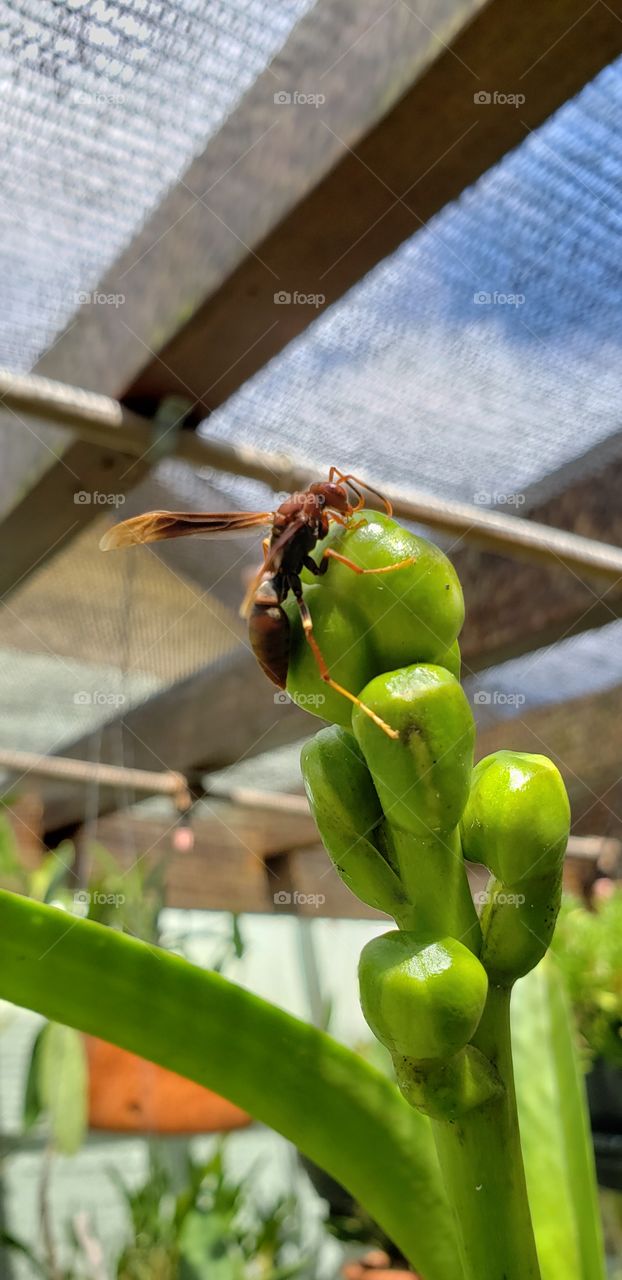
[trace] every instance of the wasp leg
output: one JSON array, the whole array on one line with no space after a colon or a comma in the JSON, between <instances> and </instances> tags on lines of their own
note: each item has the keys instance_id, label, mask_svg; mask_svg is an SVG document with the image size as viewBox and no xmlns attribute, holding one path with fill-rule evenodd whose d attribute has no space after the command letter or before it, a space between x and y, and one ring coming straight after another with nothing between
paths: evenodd
<instances>
[{"instance_id":1,"label":"wasp leg","mask_svg":"<svg viewBox=\"0 0 622 1280\"><path fill-rule=\"evenodd\" d=\"M411 565L416 561L416 556L410 556L390 565L373 568L366 568L356 565L353 561L329 547L324 552L318 568L320 574L326 573L331 558L338 561L359 575L365 575L389 573Z\"/></svg>"},{"instance_id":2,"label":"wasp leg","mask_svg":"<svg viewBox=\"0 0 622 1280\"><path fill-rule=\"evenodd\" d=\"M393 729L355 695L336 682L331 676L327 665L314 634L312 618L307 605L303 597L301 583L289 580L292 588L300 614L305 637L311 649L318 667L321 679L332 688L362 710L372 720L392 739L399 739L399 731Z\"/></svg>"},{"instance_id":3,"label":"wasp leg","mask_svg":"<svg viewBox=\"0 0 622 1280\"><path fill-rule=\"evenodd\" d=\"M346 517L329 509L327 512L330 521L338 524L351 532L367 524L367 519L363 517L352 523L352 516ZM355 511L359 509L358 505L354 510Z\"/></svg>"}]
</instances>

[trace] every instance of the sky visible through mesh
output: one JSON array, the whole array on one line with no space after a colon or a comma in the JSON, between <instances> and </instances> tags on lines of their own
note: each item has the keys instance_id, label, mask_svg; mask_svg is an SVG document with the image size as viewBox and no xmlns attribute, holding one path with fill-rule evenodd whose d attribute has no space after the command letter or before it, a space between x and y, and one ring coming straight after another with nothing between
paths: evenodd
<instances>
[{"instance_id":1,"label":"sky visible through mesh","mask_svg":"<svg viewBox=\"0 0 622 1280\"><path fill-rule=\"evenodd\" d=\"M22 371L31 367L80 304L79 292L93 289L109 265L280 48L297 20L312 6L313 0L284 0L272 5L265 0L135 0L125 5L116 0L0 0L0 79L3 101L0 129L0 264L3 282L3 306L0 312L0 364Z\"/></svg>"},{"instance_id":2,"label":"sky visible through mesh","mask_svg":"<svg viewBox=\"0 0 622 1280\"><path fill-rule=\"evenodd\" d=\"M374 270L208 420L210 435L324 460L386 480L513 511L513 496L618 429L622 382L620 339L622 312L622 214L618 200L622 173L622 61L616 62L492 170Z\"/></svg>"},{"instance_id":3,"label":"sky visible through mesh","mask_svg":"<svg viewBox=\"0 0 622 1280\"><path fill-rule=\"evenodd\" d=\"M209 419L209 434L351 466L379 479L515 510L511 498L619 429L622 242L618 192L622 178L622 60L609 68L544 126L377 268ZM75 308L75 291L95 286L102 272L283 42L311 0L293 0L273 8L250 0L238 6L145 0L129 8L92 1L59 5L20 0L15 10L5 9L0 59L12 83L4 120L1 205L5 305L0 316L0 361L23 369L33 362ZM567 698L619 683L616 637L621 623L581 637L476 678L477 688L522 689L524 678L533 704L549 701L554 687ZM243 505L265 507L265 495L255 486L220 475L216 485ZM588 690L585 670L595 673Z\"/></svg>"}]
</instances>

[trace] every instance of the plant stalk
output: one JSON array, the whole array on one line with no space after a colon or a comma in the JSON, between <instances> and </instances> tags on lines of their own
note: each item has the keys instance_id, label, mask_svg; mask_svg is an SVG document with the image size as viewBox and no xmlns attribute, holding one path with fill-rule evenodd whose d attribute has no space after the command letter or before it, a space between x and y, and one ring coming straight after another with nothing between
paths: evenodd
<instances>
[{"instance_id":1,"label":"plant stalk","mask_svg":"<svg viewBox=\"0 0 622 1280\"><path fill-rule=\"evenodd\" d=\"M491 987L482 1019L473 1043L494 1065L504 1085L504 1092L483 1105L472 1109L455 1121L433 1121L434 1136L448 1194L456 1218L465 1280L541 1280L527 1195L519 1132L510 1042L510 988Z\"/></svg>"},{"instance_id":2,"label":"plant stalk","mask_svg":"<svg viewBox=\"0 0 622 1280\"><path fill-rule=\"evenodd\" d=\"M410 902L408 914L412 922L407 926L400 922L400 927L408 927L418 932L421 938L438 939L449 935L456 938L477 955L481 948L481 930L467 879L458 830L443 834L431 833L424 839L418 838L389 822L391 849L399 868L399 873Z\"/></svg>"}]
</instances>

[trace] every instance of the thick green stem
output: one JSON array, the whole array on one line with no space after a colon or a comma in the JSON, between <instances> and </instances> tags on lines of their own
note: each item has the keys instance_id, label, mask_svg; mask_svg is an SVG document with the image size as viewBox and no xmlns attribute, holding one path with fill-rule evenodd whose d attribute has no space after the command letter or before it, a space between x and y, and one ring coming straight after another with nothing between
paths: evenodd
<instances>
[{"instance_id":1,"label":"thick green stem","mask_svg":"<svg viewBox=\"0 0 622 1280\"><path fill-rule=\"evenodd\" d=\"M453 936L477 955L481 947L481 933L465 870L458 830L443 834L431 834L423 840L387 821L387 833L390 840L390 848L410 903L409 916L412 922L408 926L423 940ZM400 919L399 927L405 927Z\"/></svg>"},{"instance_id":2,"label":"thick green stem","mask_svg":"<svg viewBox=\"0 0 622 1280\"><path fill-rule=\"evenodd\" d=\"M448 1193L453 1206L461 1239L465 1280L540 1280L540 1272L529 1209L520 1142L512 1065L509 1016L510 989L491 986L485 1011L473 1043L495 1066L504 1084L504 1092L482 1106L474 1108L455 1121L433 1121L433 1130Z\"/></svg>"}]
</instances>

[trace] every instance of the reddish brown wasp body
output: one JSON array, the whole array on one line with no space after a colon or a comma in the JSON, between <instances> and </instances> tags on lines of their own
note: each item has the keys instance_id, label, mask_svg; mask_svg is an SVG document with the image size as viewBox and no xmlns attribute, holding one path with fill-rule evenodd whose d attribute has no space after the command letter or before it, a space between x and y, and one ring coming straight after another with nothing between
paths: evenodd
<instances>
[{"instance_id":1,"label":"reddish brown wasp body","mask_svg":"<svg viewBox=\"0 0 622 1280\"><path fill-rule=\"evenodd\" d=\"M338 560L358 574L387 573L412 563L413 557L382 568L365 569L330 548L326 549L318 565L310 554L326 535L332 521L353 528L352 519L365 503L359 485L380 497L389 515L393 512L390 503L354 476L342 474L333 466L328 481L311 484L305 491L290 496L274 512L184 513L157 511L132 518L115 526L106 533L100 544L103 550L191 535L220 535L250 531L270 525L271 532L264 542L264 561L248 591L241 612L249 621L249 637L252 649L265 674L280 688L285 688L289 663L290 623L282 605L291 591L299 610L305 635L314 655L322 680L362 709L391 737L399 736L354 694L333 681L314 635L311 616L303 596L301 574L304 568L321 577L328 568L331 558ZM356 496L356 503L350 500L348 489Z\"/></svg>"}]
</instances>

